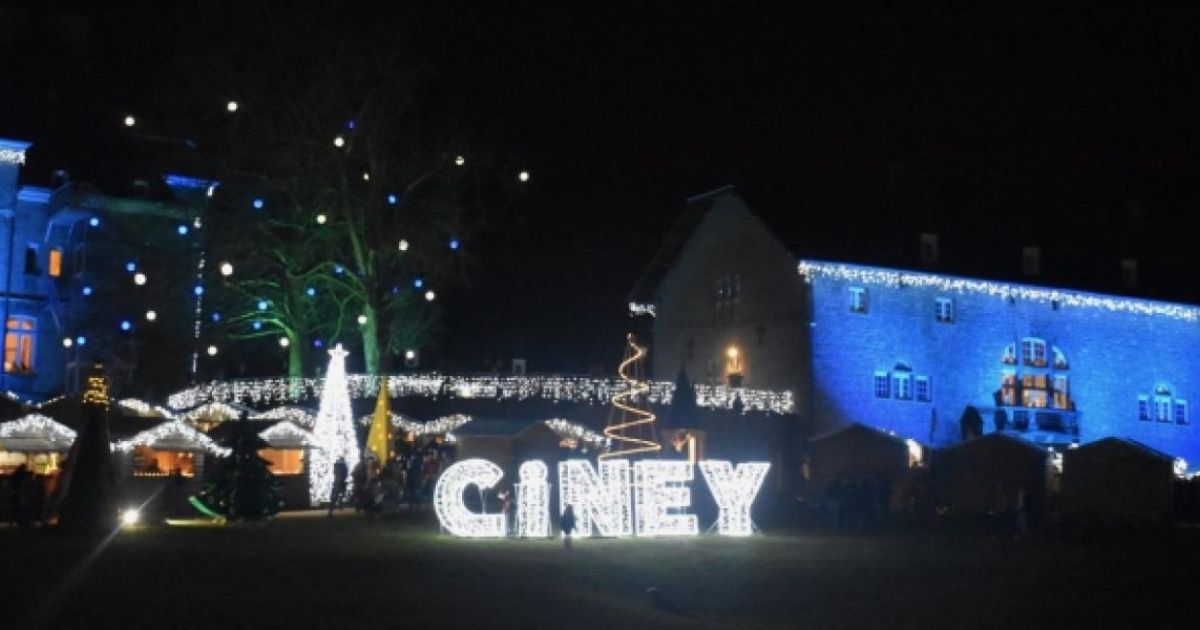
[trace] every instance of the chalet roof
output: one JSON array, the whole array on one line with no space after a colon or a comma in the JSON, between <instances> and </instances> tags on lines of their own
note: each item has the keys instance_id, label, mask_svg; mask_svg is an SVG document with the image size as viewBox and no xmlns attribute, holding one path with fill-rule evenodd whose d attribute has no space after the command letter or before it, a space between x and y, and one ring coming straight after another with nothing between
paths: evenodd
<instances>
[{"instance_id":1,"label":"chalet roof","mask_svg":"<svg viewBox=\"0 0 1200 630\"><path fill-rule=\"evenodd\" d=\"M1090 455L1094 453L1102 453L1106 451L1119 450L1140 454L1148 458L1163 460L1174 464L1175 457L1169 454L1132 439L1121 437L1109 437L1085 444L1077 448L1068 450L1066 456Z\"/></svg>"},{"instance_id":2,"label":"chalet roof","mask_svg":"<svg viewBox=\"0 0 1200 630\"><path fill-rule=\"evenodd\" d=\"M854 433L860 433L871 437L888 439L906 445L905 439L895 434L864 424L855 422L850 424L837 427L820 433L815 435L807 440L811 443L816 442L820 442L845 435L850 435Z\"/></svg>"},{"instance_id":3,"label":"chalet roof","mask_svg":"<svg viewBox=\"0 0 1200 630\"><path fill-rule=\"evenodd\" d=\"M485 418L473 417L471 421L454 430L454 434L459 437L483 437L506 438L515 437L539 425L545 426L543 420L536 420L509 418Z\"/></svg>"},{"instance_id":4,"label":"chalet roof","mask_svg":"<svg viewBox=\"0 0 1200 630\"><path fill-rule=\"evenodd\" d=\"M64 452L70 449L77 435L74 430L44 415L33 413L11 421L0 423L0 450L16 452Z\"/></svg>"}]
</instances>

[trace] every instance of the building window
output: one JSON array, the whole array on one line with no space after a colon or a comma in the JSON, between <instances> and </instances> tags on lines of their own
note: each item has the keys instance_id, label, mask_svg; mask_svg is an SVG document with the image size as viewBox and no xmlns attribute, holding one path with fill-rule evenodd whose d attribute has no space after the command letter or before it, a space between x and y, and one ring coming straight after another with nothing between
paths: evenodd
<instances>
[{"instance_id":1,"label":"building window","mask_svg":"<svg viewBox=\"0 0 1200 630\"><path fill-rule=\"evenodd\" d=\"M716 287L715 311L717 324L733 323L737 305L740 299L740 274L726 274L718 277L715 283Z\"/></svg>"},{"instance_id":2,"label":"building window","mask_svg":"<svg viewBox=\"0 0 1200 630\"><path fill-rule=\"evenodd\" d=\"M6 331L4 369L6 373L17 374L30 374L34 372L34 346L36 335L36 320L28 317L15 317L8 317Z\"/></svg>"},{"instance_id":3,"label":"building window","mask_svg":"<svg viewBox=\"0 0 1200 630\"><path fill-rule=\"evenodd\" d=\"M1141 421L1149 421L1150 419L1149 404L1147 396L1138 396L1138 419Z\"/></svg>"},{"instance_id":4,"label":"building window","mask_svg":"<svg viewBox=\"0 0 1200 630\"><path fill-rule=\"evenodd\" d=\"M922 402L931 402L931 390L929 377L925 376L917 376L915 380L915 390L916 400Z\"/></svg>"},{"instance_id":5,"label":"building window","mask_svg":"<svg viewBox=\"0 0 1200 630\"><path fill-rule=\"evenodd\" d=\"M1046 345L1045 341L1037 338L1024 338L1021 343L1023 365L1037 367L1046 367L1047 363L1046 350Z\"/></svg>"},{"instance_id":6,"label":"building window","mask_svg":"<svg viewBox=\"0 0 1200 630\"><path fill-rule=\"evenodd\" d=\"M868 296L865 288L861 287L849 287L850 307L850 312L864 314L868 312Z\"/></svg>"},{"instance_id":7,"label":"building window","mask_svg":"<svg viewBox=\"0 0 1200 630\"><path fill-rule=\"evenodd\" d=\"M1001 376L1001 404L1012 406L1016 406L1016 375L1014 371L1008 370L1003 370Z\"/></svg>"},{"instance_id":8,"label":"building window","mask_svg":"<svg viewBox=\"0 0 1200 630\"><path fill-rule=\"evenodd\" d=\"M1027 246L1022 248L1022 272L1026 275L1034 276L1040 274L1040 251L1038 247L1033 247Z\"/></svg>"},{"instance_id":9,"label":"building window","mask_svg":"<svg viewBox=\"0 0 1200 630\"><path fill-rule=\"evenodd\" d=\"M1154 400L1154 417L1157 422L1171 422L1171 393L1169 388L1161 386L1156 389Z\"/></svg>"},{"instance_id":10,"label":"building window","mask_svg":"<svg viewBox=\"0 0 1200 630\"><path fill-rule=\"evenodd\" d=\"M1174 401L1174 419L1176 424L1182 424L1180 425L1188 424L1187 405L1186 400L1176 398Z\"/></svg>"},{"instance_id":11,"label":"building window","mask_svg":"<svg viewBox=\"0 0 1200 630\"><path fill-rule=\"evenodd\" d=\"M63 253L60 248L53 248L49 251L48 264L48 272L51 277L60 277L62 272L62 265Z\"/></svg>"},{"instance_id":12,"label":"building window","mask_svg":"<svg viewBox=\"0 0 1200 630\"><path fill-rule=\"evenodd\" d=\"M24 268L24 274L36 274L40 273L40 270L38 262L38 251L37 246L32 244L27 246L25 251Z\"/></svg>"},{"instance_id":13,"label":"building window","mask_svg":"<svg viewBox=\"0 0 1200 630\"><path fill-rule=\"evenodd\" d=\"M911 375L906 372L896 372L893 376L894 395L896 399L903 400L912 400L912 388Z\"/></svg>"},{"instance_id":14,"label":"building window","mask_svg":"<svg viewBox=\"0 0 1200 630\"><path fill-rule=\"evenodd\" d=\"M936 321L942 323L952 323L954 320L954 306L953 299L948 297L939 297L935 299L936 313Z\"/></svg>"},{"instance_id":15,"label":"building window","mask_svg":"<svg viewBox=\"0 0 1200 630\"><path fill-rule=\"evenodd\" d=\"M1072 404L1070 398L1068 377L1065 375L1054 375L1052 381L1052 407L1058 409L1070 409Z\"/></svg>"},{"instance_id":16,"label":"building window","mask_svg":"<svg viewBox=\"0 0 1200 630\"><path fill-rule=\"evenodd\" d=\"M878 398L888 398L890 394L889 381L889 375L885 372L876 372L874 378L874 386L875 396Z\"/></svg>"},{"instance_id":17,"label":"building window","mask_svg":"<svg viewBox=\"0 0 1200 630\"><path fill-rule=\"evenodd\" d=\"M1007 365L1016 365L1017 361L1016 362L1015 344L1006 347L1001 359L1001 363Z\"/></svg>"}]
</instances>

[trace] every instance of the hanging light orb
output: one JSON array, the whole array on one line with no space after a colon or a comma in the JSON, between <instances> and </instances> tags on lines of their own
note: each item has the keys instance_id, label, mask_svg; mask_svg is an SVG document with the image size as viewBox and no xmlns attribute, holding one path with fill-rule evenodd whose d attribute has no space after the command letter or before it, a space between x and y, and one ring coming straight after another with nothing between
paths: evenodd
<instances>
[{"instance_id":1,"label":"hanging light orb","mask_svg":"<svg viewBox=\"0 0 1200 630\"><path fill-rule=\"evenodd\" d=\"M73 340L69 337L65 337L62 341L63 348L71 348L74 344Z\"/></svg>"},{"instance_id":2,"label":"hanging light orb","mask_svg":"<svg viewBox=\"0 0 1200 630\"><path fill-rule=\"evenodd\" d=\"M324 225L327 221L327 217L326 215L322 213L323 214L318 214L316 217L316 222L320 225Z\"/></svg>"},{"instance_id":3,"label":"hanging light orb","mask_svg":"<svg viewBox=\"0 0 1200 630\"><path fill-rule=\"evenodd\" d=\"M234 272L234 268L232 264L227 261L223 261L220 266L220 271L221 275L226 277L231 276Z\"/></svg>"},{"instance_id":4,"label":"hanging light orb","mask_svg":"<svg viewBox=\"0 0 1200 630\"><path fill-rule=\"evenodd\" d=\"M357 323L360 325L364 325L368 322L368 318L366 315L360 314L357 318Z\"/></svg>"},{"instance_id":5,"label":"hanging light orb","mask_svg":"<svg viewBox=\"0 0 1200 630\"><path fill-rule=\"evenodd\" d=\"M523 170L518 174L518 178L520 182L528 182L530 178L530 172Z\"/></svg>"},{"instance_id":6,"label":"hanging light orb","mask_svg":"<svg viewBox=\"0 0 1200 630\"><path fill-rule=\"evenodd\" d=\"M145 285L147 281L147 277L143 272L139 272L134 275L133 279L135 284L139 286Z\"/></svg>"},{"instance_id":7,"label":"hanging light orb","mask_svg":"<svg viewBox=\"0 0 1200 630\"><path fill-rule=\"evenodd\" d=\"M336 147L340 148L345 145L345 141L343 136L339 135L334 138L333 142Z\"/></svg>"},{"instance_id":8,"label":"hanging light orb","mask_svg":"<svg viewBox=\"0 0 1200 630\"><path fill-rule=\"evenodd\" d=\"M136 123L135 117L131 115L126 115L123 121L126 127L133 127Z\"/></svg>"},{"instance_id":9,"label":"hanging light orb","mask_svg":"<svg viewBox=\"0 0 1200 630\"><path fill-rule=\"evenodd\" d=\"M213 345L208 345L207 352L208 356L216 356L219 350L218 350L217 346Z\"/></svg>"},{"instance_id":10,"label":"hanging light orb","mask_svg":"<svg viewBox=\"0 0 1200 630\"><path fill-rule=\"evenodd\" d=\"M281 337L278 342L281 348L288 348L290 345L290 340L286 337Z\"/></svg>"},{"instance_id":11,"label":"hanging light orb","mask_svg":"<svg viewBox=\"0 0 1200 630\"><path fill-rule=\"evenodd\" d=\"M145 314L146 320L151 322L156 321L157 317L156 311L152 310L148 310Z\"/></svg>"},{"instance_id":12,"label":"hanging light orb","mask_svg":"<svg viewBox=\"0 0 1200 630\"><path fill-rule=\"evenodd\" d=\"M226 110L231 113L237 112L239 105L236 100L229 100L226 105Z\"/></svg>"},{"instance_id":13,"label":"hanging light orb","mask_svg":"<svg viewBox=\"0 0 1200 630\"><path fill-rule=\"evenodd\" d=\"M434 301L436 297L436 295L434 291L430 290L425 292L425 299L430 302Z\"/></svg>"},{"instance_id":14,"label":"hanging light orb","mask_svg":"<svg viewBox=\"0 0 1200 630\"><path fill-rule=\"evenodd\" d=\"M409 248L409 242L405 239L401 239L398 244L398 249L402 252L406 252Z\"/></svg>"},{"instance_id":15,"label":"hanging light orb","mask_svg":"<svg viewBox=\"0 0 1200 630\"><path fill-rule=\"evenodd\" d=\"M465 165L465 157L461 155L457 155L455 159L455 165L460 167Z\"/></svg>"}]
</instances>

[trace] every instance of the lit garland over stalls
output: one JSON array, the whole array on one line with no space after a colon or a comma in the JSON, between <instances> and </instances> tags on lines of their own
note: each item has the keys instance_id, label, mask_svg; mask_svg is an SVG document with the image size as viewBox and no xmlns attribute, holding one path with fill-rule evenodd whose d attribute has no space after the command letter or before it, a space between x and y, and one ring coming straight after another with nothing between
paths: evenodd
<instances>
[{"instance_id":1,"label":"lit garland over stalls","mask_svg":"<svg viewBox=\"0 0 1200 630\"><path fill-rule=\"evenodd\" d=\"M315 415L310 411L302 408L290 406L279 406L263 412L252 414L250 420L282 420L290 422L302 427L311 427L315 420Z\"/></svg>"},{"instance_id":2,"label":"lit garland over stalls","mask_svg":"<svg viewBox=\"0 0 1200 630\"><path fill-rule=\"evenodd\" d=\"M420 397L425 398L453 397L465 399L522 400L536 399L570 403L609 404L613 396L626 391L630 385L618 379L557 376L452 376L433 373L423 374L388 375L387 387L390 398ZM168 407L185 410L207 401L239 401L248 396L255 402L284 401L299 401L306 388L321 390L324 380L313 378L270 378L216 381L181 390L168 398ZM732 410L735 400L741 399L745 410L785 414L794 413L793 394L788 390L776 391L696 384L695 389L698 407ZM374 398L378 392L379 376L357 374L346 377L349 394L354 399ZM653 404L670 404L675 386L673 381L647 381L646 402Z\"/></svg>"},{"instance_id":3,"label":"lit garland over stalls","mask_svg":"<svg viewBox=\"0 0 1200 630\"><path fill-rule=\"evenodd\" d=\"M708 484L719 510L716 526L719 534L727 536L750 536L754 528L751 516L751 506L761 487L771 464L762 462L748 462L739 464L735 468L731 462L722 460L705 460L698 463L703 476Z\"/></svg>"},{"instance_id":4,"label":"lit garland over stalls","mask_svg":"<svg viewBox=\"0 0 1200 630\"><path fill-rule=\"evenodd\" d=\"M147 446L154 449L171 450L189 450L193 448L198 448L215 455L224 457L229 454L230 449L221 447L207 435L195 429L181 420L170 420L148 430L141 432L129 439L116 442L113 446L114 450L124 452L131 452L136 446Z\"/></svg>"},{"instance_id":5,"label":"lit garland over stalls","mask_svg":"<svg viewBox=\"0 0 1200 630\"><path fill-rule=\"evenodd\" d=\"M133 412L136 416L147 418L166 418L171 419L175 418L174 414L169 410L162 406L152 404L142 400L134 398L125 398L117 401L118 406L125 410Z\"/></svg>"},{"instance_id":6,"label":"lit garland over stalls","mask_svg":"<svg viewBox=\"0 0 1200 630\"><path fill-rule=\"evenodd\" d=\"M353 470L360 460L345 372L345 358L349 353L339 344L329 352L330 360L320 400L320 406L314 425L313 432L317 447L311 454L309 496L311 505L321 505L329 502L333 484L333 466L339 457L344 458L348 470ZM353 479L347 478L347 495L352 492Z\"/></svg>"},{"instance_id":7,"label":"lit garland over stalls","mask_svg":"<svg viewBox=\"0 0 1200 630\"><path fill-rule=\"evenodd\" d=\"M16 451L27 450L21 442L37 442L42 447L64 451L70 448L77 436L75 431L44 415L33 413L11 421L0 423L0 450L9 450Z\"/></svg>"}]
</instances>

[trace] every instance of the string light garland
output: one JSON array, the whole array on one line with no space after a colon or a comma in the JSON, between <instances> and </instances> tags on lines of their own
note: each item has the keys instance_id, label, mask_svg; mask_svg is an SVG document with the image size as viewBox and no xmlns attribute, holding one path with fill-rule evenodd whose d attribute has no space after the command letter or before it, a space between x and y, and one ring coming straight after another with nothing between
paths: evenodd
<instances>
[{"instance_id":1,"label":"string light garland","mask_svg":"<svg viewBox=\"0 0 1200 630\"><path fill-rule=\"evenodd\" d=\"M118 406L124 409L131 411L136 415L140 417L175 419L174 413L162 406L153 404L136 398L125 398L117 401Z\"/></svg>"},{"instance_id":2,"label":"string light garland","mask_svg":"<svg viewBox=\"0 0 1200 630\"><path fill-rule=\"evenodd\" d=\"M296 449L316 446L315 436L308 431L287 420L283 420L260 432L259 436L273 448L288 449Z\"/></svg>"},{"instance_id":3,"label":"string light garland","mask_svg":"<svg viewBox=\"0 0 1200 630\"><path fill-rule=\"evenodd\" d=\"M614 396L628 390L629 384L616 379L566 376L455 376L435 373L408 373L388 375L387 390L391 398L419 397L424 398L452 397L464 399L523 400L543 400L568 403L608 404ZM298 401L306 389L321 390L323 379L276 377L276 378L215 381L187 388L168 396L168 406L177 409L189 408L209 400L242 400L247 397L256 402L283 401ZM733 409L735 401L741 400L745 411L791 414L794 410L793 394L788 390L777 391L694 384L697 405L704 408ZM380 378L375 375L357 374L346 376L350 396L355 399L373 398L377 395ZM649 389L643 396L651 404L666 405L671 403L675 385L670 381L644 382Z\"/></svg>"},{"instance_id":4,"label":"string light garland","mask_svg":"<svg viewBox=\"0 0 1200 630\"><path fill-rule=\"evenodd\" d=\"M628 306L630 317L646 314L652 317L656 317L656 310L655 305L630 302Z\"/></svg>"},{"instance_id":5,"label":"string light garland","mask_svg":"<svg viewBox=\"0 0 1200 630\"><path fill-rule=\"evenodd\" d=\"M11 421L0 423L0 450L19 451L64 451L69 450L77 436L77 432L45 415L31 413ZM24 444L20 442L30 442L33 444Z\"/></svg>"},{"instance_id":6,"label":"string light garland","mask_svg":"<svg viewBox=\"0 0 1200 630\"><path fill-rule=\"evenodd\" d=\"M599 461L599 475L588 460L573 459L559 462L560 503L559 514L569 505L574 506L578 536L585 537L592 535L594 526L600 536L621 537L632 536L633 522L630 495L631 481L629 460L622 459Z\"/></svg>"},{"instance_id":7,"label":"string light garland","mask_svg":"<svg viewBox=\"0 0 1200 630\"><path fill-rule=\"evenodd\" d=\"M13 164L23 166L25 163L25 151L8 148L0 148L0 163L9 164Z\"/></svg>"},{"instance_id":8,"label":"string light garland","mask_svg":"<svg viewBox=\"0 0 1200 630\"><path fill-rule=\"evenodd\" d=\"M481 459L467 459L450 465L439 477L434 490L434 506L437 517L444 528L453 535L463 537L503 537L505 533L505 516L501 514L475 513L466 506L463 495L469 486L477 486L482 497L483 492L494 487L504 475L502 469L492 462Z\"/></svg>"},{"instance_id":9,"label":"string light garland","mask_svg":"<svg viewBox=\"0 0 1200 630\"><path fill-rule=\"evenodd\" d=\"M1103 309L1107 311L1149 316L1160 316L1192 322L1200 321L1200 307L1071 291L924 273L866 267L841 263L814 261L799 261L798 272L807 283L819 278L896 288L900 286L935 289L939 291L981 295L1003 299L1014 299L1042 303L1056 303L1061 307Z\"/></svg>"},{"instance_id":10,"label":"string light garland","mask_svg":"<svg viewBox=\"0 0 1200 630\"><path fill-rule=\"evenodd\" d=\"M523 538L544 538L550 536L550 515L549 511L550 493L550 486L547 480L548 470L545 463L539 460L530 460L522 463L518 471L519 482L515 487L517 505L516 512L516 536Z\"/></svg>"},{"instance_id":11,"label":"string light garland","mask_svg":"<svg viewBox=\"0 0 1200 630\"><path fill-rule=\"evenodd\" d=\"M691 507L691 488L685 484L694 480L694 466L686 460L642 460L633 463L634 485L634 508L636 516L637 535L648 537L679 536L693 536L698 534L698 521L696 515L677 512Z\"/></svg>"},{"instance_id":12,"label":"string light garland","mask_svg":"<svg viewBox=\"0 0 1200 630\"><path fill-rule=\"evenodd\" d=\"M310 411L302 408L291 406L279 406L263 412L256 413L250 416L250 420L284 420L298 425L302 427L312 427L316 416Z\"/></svg>"},{"instance_id":13,"label":"string light garland","mask_svg":"<svg viewBox=\"0 0 1200 630\"><path fill-rule=\"evenodd\" d=\"M614 409L604 430L604 435L609 438L610 450L598 456L601 460L638 454L659 452L662 448L655 438L654 431L655 415L647 410L635 407L631 404L644 397L651 387L639 378L641 362L646 353L646 348L637 345L631 333L626 338L627 346L625 358L618 367L618 374L627 386L624 391L614 395L610 401ZM628 374L632 368L634 375Z\"/></svg>"},{"instance_id":14,"label":"string light garland","mask_svg":"<svg viewBox=\"0 0 1200 630\"><path fill-rule=\"evenodd\" d=\"M349 354L340 343L329 351L330 359L322 391L319 410L314 423L313 432L317 447L311 454L309 497L312 505L328 503L332 489L334 464L339 458L343 458L348 469L353 470L360 458L345 371L345 357ZM347 493L352 493L353 479L347 479Z\"/></svg>"},{"instance_id":15,"label":"string light garland","mask_svg":"<svg viewBox=\"0 0 1200 630\"><path fill-rule=\"evenodd\" d=\"M136 446L145 446L158 450L186 451L201 450L220 457L227 456L232 450L221 447L211 438L183 421L178 419L167 421L152 428L141 432L128 439L116 442L113 446L114 450L122 452L131 452Z\"/></svg>"},{"instance_id":16,"label":"string light garland","mask_svg":"<svg viewBox=\"0 0 1200 630\"><path fill-rule=\"evenodd\" d=\"M603 449L608 447L609 439L603 435L595 432L583 425L560 418L552 418L543 422L562 439L570 439L597 449Z\"/></svg>"},{"instance_id":17,"label":"string light garland","mask_svg":"<svg viewBox=\"0 0 1200 630\"><path fill-rule=\"evenodd\" d=\"M716 525L718 534L726 536L750 536L754 529L751 514L751 507L761 487L770 468L770 464L765 462L749 462L738 464L735 468L731 462L723 460L702 460L698 464L719 509Z\"/></svg>"},{"instance_id":18,"label":"string light garland","mask_svg":"<svg viewBox=\"0 0 1200 630\"><path fill-rule=\"evenodd\" d=\"M191 423L199 421L214 422L222 422L239 418L246 408L235 406L223 402L215 401L202 404L177 414L178 419Z\"/></svg>"}]
</instances>

